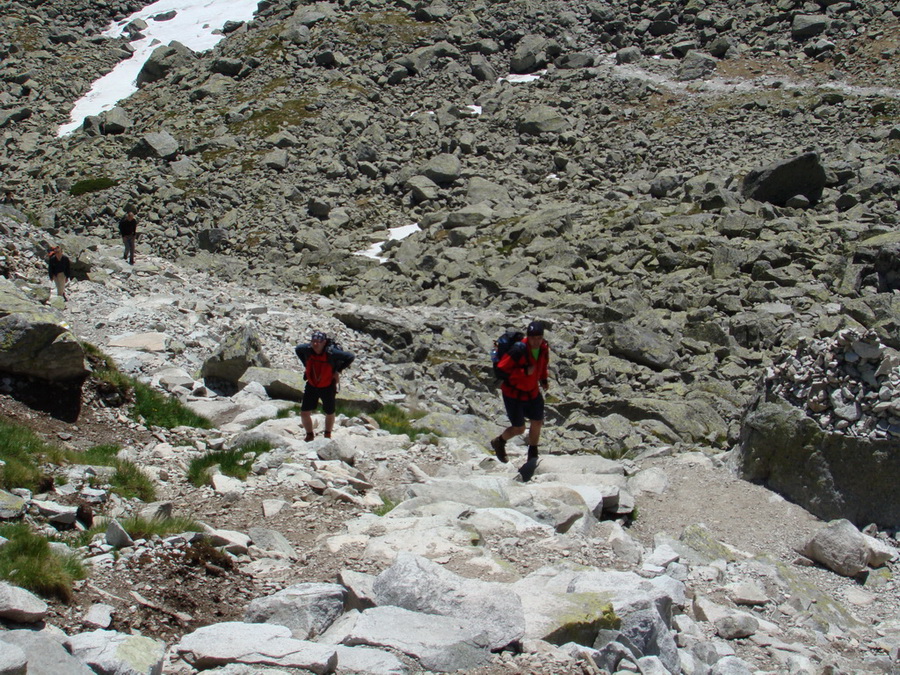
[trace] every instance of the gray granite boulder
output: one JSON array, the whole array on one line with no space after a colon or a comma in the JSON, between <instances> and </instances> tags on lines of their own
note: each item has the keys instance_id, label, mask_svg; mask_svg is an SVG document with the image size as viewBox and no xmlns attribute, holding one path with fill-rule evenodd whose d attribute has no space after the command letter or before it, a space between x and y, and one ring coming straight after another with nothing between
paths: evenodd
<instances>
[{"instance_id":1,"label":"gray granite boulder","mask_svg":"<svg viewBox=\"0 0 900 675\"><path fill-rule=\"evenodd\" d=\"M821 199L826 180L826 172L817 152L809 152L784 160L776 161L764 167L754 169L746 174L742 187L742 194L746 197L783 206L794 196L802 195L814 203Z\"/></svg>"},{"instance_id":2,"label":"gray granite boulder","mask_svg":"<svg viewBox=\"0 0 900 675\"><path fill-rule=\"evenodd\" d=\"M802 506L818 517L828 520L845 518L861 527L873 522L886 527L900 526L900 505L896 498L896 487L900 481L900 442L853 437L821 429L816 421L801 410L780 399L765 401L761 399L749 407L742 421L739 447L730 461L733 469L744 479L760 483Z\"/></svg>"},{"instance_id":3,"label":"gray granite boulder","mask_svg":"<svg viewBox=\"0 0 900 675\"><path fill-rule=\"evenodd\" d=\"M0 639L0 675L27 675L28 663L27 656L24 650L17 646L11 643L7 643Z\"/></svg>"},{"instance_id":4,"label":"gray granite boulder","mask_svg":"<svg viewBox=\"0 0 900 675\"><path fill-rule=\"evenodd\" d=\"M816 532L810 540L801 548L801 553L813 560L824 565L833 571L844 576L853 577L866 569L870 555L870 551L865 537L852 523L844 519L830 521L826 527Z\"/></svg>"},{"instance_id":5,"label":"gray granite boulder","mask_svg":"<svg viewBox=\"0 0 900 675\"><path fill-rule=\"evenodd\" d=\"M281 625L226 622L202 627L184 636L174 647L178 654L193 667L202 670L230 664L306 669L318 674L333 672L337 664L336 648L293 638L290 629Z\"/></svg>"},{"instance_id":6,"label":"gray granite boulder","mask_svg":"<svg viewBox=\"0 0 900 675\"><path fill-rule=\"evenodd\" d=\"M324 632L343 611L346 590L338 584L318 583L300 583L288 587L269 596L254 599L247 607L244 618L248 623L261 623L276 624L288 627L293 637L304 640L312 638Z\"/></svg>"},{"instance_id":7,"label":"gray granite boulder","mask_svg":"<svg viewBox=\"0 0 900 675\"><path fill-rule=\"evenodd\" d=\"M164 642L147 637L106 630L96 630L71 636L68 641L72 655L84 662L98 673L114 673L118 675L161 675L166 651L166 646Z\"/></svg>"},{"instance_id":8,"label":"gray granite boulder","mask_svg":"<svg viewBox=\"0 0 900 675\"><path fill-rule=\"evenodd\" d=\"M53 381L69 381L83 379L87 372L83 348L72 333L65 327L63 319L55 310L37 303L30 299L9 280L0 277L0 372L22 375Z\"/></svg>"},{"instance_id":9,"label":"gray granite boulder","mask_svg":"<svg viewBox=\"0 0 900 675\"><path fill-rule=\"evenodd\" d=\"M4 581L0 581L0 619L20 623L33 623L41 621L46 617L48 610L47 604L35 595L25 589L15 586Z\"/></svg>"},{"instance_id":10,"label":"gray granite boulder","mask_svg":"<svg viewBox=\"0 0 900 675\"><path fill-rule=\"evenodd\" d=\"M136 82L139 87L144 84L151 83L164 78L175 69L187 66L194 60L195 54L190 48L177 41L173 41L168 45L157 47L146 61L138 74Z\"/></svg>"},{"instance_id":11,"label":"gray granite boulder","mask_svg":"<svg viewBox=\"0 0 900 675\"><path fill-rule=\"evenodd\" d=\"M538 105L524 113L519 120L517 128L520 133L532 135L538 135L544 133L559 133L565 131L570 127L570 123L568 119L554 108L546 105Z\"/></svg>"},{"instance_id":12,"label":"gray granite boulder","mask_svg":"<svg viewBox=\"0 0 900 675\"><path fill-rule=\"evenodd\" d=\"M269 359L262 353L262 342L257 330L251 326L247 325L238 328L224 339L213 356L207 359L201 370L201 376L205 378L213 378L236 384L247 369L253 366L267 368L270 364Z\"/></svg>"},{"instance_id":13,"label":"gray granite boulder","mask_svg":"<svg viewBox=\"0 0 900 675\"><path fill-rule=\"evenodd\" d=\"M473 669L486 664L490 656L486 635L470 628L467 621L455 618L411 611L397 607L387 606L364 610L342 643L350 646L361 645L390 648L404 653L418 660L425 669L441 672Z\"/></svg>"},{"instance_id":14,"label":"gray granite boulder","mask_svg":"<svg viewBox=\"0 0 900 675\"><path fill-rule=\"evenodd\" d=\"M391 605L418 612L454 617L467 622L468 627L486 635L490 649L498 650L520 641L525 633L525 620L520 599L508 586L461 577L422 557L401 552L394 564L376 577L374 584L375 599L378 606Z\"/></svg>"},{"instance_id":15,"label":"gray granite boulder","mask_svg":"<svg viewBox=\"0 0 900 675\"><path fill-rule=\"evenodd\" d=\"M164 129L159 131L147 133L141 136L129 152L130 156L142 158L171 159L175 157L179 151L181 146L177 139Z\"/></svg>"},{"instance_id":16,"label":"gray granite boulder","mask_svg":"<svg viewBox=\"0 0 900 675\"><path fill-rule=\"evenodd\" d=\"M28 661L27 675L95 675L97 673L80 660L69 653L62 643L63 636L56 636L46 631L18 630L11 630L0 633L3 643L14 645L24 652Z\"/></svg>"}]
</instances>

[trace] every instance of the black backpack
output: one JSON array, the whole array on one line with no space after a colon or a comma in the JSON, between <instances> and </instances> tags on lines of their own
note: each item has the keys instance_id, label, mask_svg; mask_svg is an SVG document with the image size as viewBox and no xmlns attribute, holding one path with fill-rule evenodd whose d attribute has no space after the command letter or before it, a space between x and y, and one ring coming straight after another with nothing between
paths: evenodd
<instances>
[{"instance_id":1,"label":"black backpack","mask_svg":"<svg viewBox=\"0 0 900 675\"><path fill-rule=\"evenodd\" d=\"M516 345L520 345L525 336L522 332L518 331L508 330L495 340L493 348L491 352L491 360L494 373L497 378L504 381L508 378L508 374L499 369L498 365L503 356L510 352Z\"/></svg>"}]
</instances>

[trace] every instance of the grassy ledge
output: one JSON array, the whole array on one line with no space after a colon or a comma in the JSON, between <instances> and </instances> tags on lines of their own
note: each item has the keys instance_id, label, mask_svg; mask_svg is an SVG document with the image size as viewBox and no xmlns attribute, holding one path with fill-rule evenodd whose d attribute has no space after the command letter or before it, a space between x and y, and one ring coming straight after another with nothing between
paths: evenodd
<instances>
[{"instance_id":1,"label":"grassy ledge","mask_svg":"<svg viewBox=\"0 0 900 675\"><path fill-rule=\"evenodd\" d=\"M97 347L88 343L83 343L83 348L93 370L92 377L96 383L100 394L107 403L112 406L121 405L128 401L133 401L131 412L132 418L148 427L153 426L171 429L180 426L187 426L204 429L212 428L212 422L204 417L193 412L177 399L162 393L145 384L125 375L118 370L111 358L106 355Z\"/></svg>"},{"instance_id":2,"label":"grassy ledge","mask_svg":"<svg viewBox=\"0 0 900 675\"><path fill-rule=\"evenodd\" d=\"M380 428L394 434L401 435L405 434L413 441L420 435L430 435L439 436L440 434L434 430L426 428L413 426L413 422L425 416L424 412L409 413L398 406L391 404L387 404L375 412L365 413L360 409L349 406L339 406L336 411L349 417L357 417L364 415L375 421Z\"/></svg>"},{"instance_id":3,"label":"grassy ledge","mask_svg":"<svg viewBox=\"0 0 900 675\"><path fill-rule=\"evenodd\" d=\"M71 600L74 581L85 578L86 572L79 558L74 554L60 554L53 551L47 539L32 532L27 524L17 523L6 525L0 525L0 536L8 539L7 543L0 547L0 578L45 597L58 599L67 602Z\"/></svg>"},{"instance_id":4,"label":"grassy ledge","mask_svg":"<svg viewBox=\"0 0 900 675\"><path fill-rule=\"evenodd\" d=\"M252 441L234 449L214 451L192 460L188 468L187 478L190 483L197 487L210 484L212 478L211 467L218 466L221 474L244 480L248 476L254 461L258 456L273 449L270 443L263 441Z\"/></svg>"}]
</instances>

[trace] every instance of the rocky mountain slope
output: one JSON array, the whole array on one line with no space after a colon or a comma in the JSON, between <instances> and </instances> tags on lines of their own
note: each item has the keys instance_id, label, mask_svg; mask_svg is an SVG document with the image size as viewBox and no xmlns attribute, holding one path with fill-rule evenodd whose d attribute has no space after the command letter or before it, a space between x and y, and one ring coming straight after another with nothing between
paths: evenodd
<instances>
[{"instance_id":1,"label":"rocky mountain slope","mask_svg":"<svg viewBox=\"0 0 900 675\"><path fill-rule=\"evenodd\" d=\"M82 551L92 570L69 604L24 602L0 586L0 609L7 622L0 642L20 648L34 672L78 672L85 666L143 673L141 662L174 674L220 665L222 673L337 672L395 673L456 670L477 673L685 672L882 673L895 668L897 595L890 537L862 539L866 572L849 576L833 557L807 552L823 562L815 567L795 552L824 531L824 523L761 487L734 478L717 455L642 446L636 461L610 461L594 455L545 456L531 485L517 483L513 466L500 464L487 453L486 440L498 428L477 417L432 413L422 422L455 431L444 437L413 441L377 430L370 419L340 417L334 440L303 443L298 417L276 418L287 402L270 399L258 385L226 398L190 377L224 337L242 324L253 324L272 363L293 368L291 344L315 326L334 330L360 357L343 383L345 397L389 396L388 382L366 351L370 337L321 320L322 311L360 312L361 308L311 296L276 297L147 255L133 267L119 259L119 245L99 244L89 251L90 279L75 281L66 307L52 299L71 330L111 354L125 370L167 389L219 421L213 430L147 428L89 394L75 423L27 407L7 392L0 397L3 414L75 449L114 442L152 478L161 500L152 505L117 498L77 465L58 469L58 489L21 502L36 527L91 495L99 518L162 511L194 518L207 525L206 548L184 535L131 542L112 527ZM246 483L218 475L212 487L194 488L185 477L186 463L212 449L234 446L250 438L266 438L276 449L258 458ZM7 261L18 284L40 297L43 283L38 241L41 233L6 219ZM429 640L416 637L407 615L377 618L372 603L383 611L465 618L462 643L448 625L428 625ZM520 635L494 655L474 646L488 623ZM603 629L604 610L579 604L594 593L611 601L624 633ZM839 561L857 555L852 538L834 542ZM371 513L386 500L398 505L383 517ZM52 627L36 633L24 627L43 618ZM646 598L655 597L661 614L647 614ZM565 579L581 591L553 589ZM62 640L73 656L50 649ZM513 445L514 463L525 449Z\"/></svg>"},{"instance_id":2,"label":"rocky mountain slope","mask_svg":"<svg viewBox=\"0 0 900 675\"><path fill-rule=\"evenodd\" d=\"M432 399L455 411L483 411L490 379L481 357L501 328L538 315L552 324L562 396L553 410L561 452L587 448L623 452L646 442L702 443L725 450L737 440L737 421L766 363L803 337L830 337L840 328L875 329L886 344L897 348L896 196L898 187L896 58L898 17L883 3L753 5L685 2L650 8L620 3L373 3L263 3L254 22L234 27L216 50L199 56L174 48L159 51L142 90L73 135L54 138L67 106L46 94L62 79L71 89L127 53L126 44L70 29L71 39L54 38L62 21L74 24L81 11L75 4L54 18L24 3L4 17L11 47L2 67L7 115L2 125L4 177L27 212L55 239L108 235L126 206L138 209L144 250L192 259L187 264L280 293L284 287L379 307L456 307L466 319L455 325L432 321L427 310L398 324L387 313L365 329L384 343L399 391L414 398L423 382L438 389ZM815 151L808 168L775 173L763 187L743 184L755 169ZM354 254L387 237L388 228L416 222L422 231L385 247L385 264ZM71 189L87 179L110 187L74 196ZM510 73L536 76L518 84L503 78ZM127 7L109 4L111 16L122 19ZM67 77L72 62L79 62L80 76Z\"/></svg>"},{"instance_id":3,"label":"rocky mountain slope","mask_svg":"<svg viewBox=\"0 0 900 675\"><path fill-rule=\"evenodd\" d=\"M252 419L274 415L267 399L219 397L193 380L204 361L238 324L259 330L273 366L295 367L289 347L320 326L361 356L347 391L431 413L450 438L470 438L477 447L452 443L359 451L371 494L405 496L407 454L431 477L503 473L502 467L482 466L484 440L502 420L486 355L497 333L535 317L548 321L555 370L544 451L576 457L586 453L643 459L622 465L622 476L660 464L671 479L668 490L638 492L637 547L622 545L607 557L631 567L684 526L706 523L717 540L786 563L816 524L758 489L730 478L717 455L739 442L742 415L772 363L792 377L787 355L849 327L897 350L900 307L897 47L900 33L896 8L881 2L762 3L468 2L409 3L368 0L332 3L263 2L252 23L228 26L228 37L210 54L161 49L140 92L66 138L55 137L73 99L129 52L127 42L98 36L107 21L126 17L134 3L10 3L0 19L0 168L18 203L5 227L5 275L39 296L45 291L38 257L46 244L63 242L79 276L65 315L79 336L111 350L122 369L170 389L218 418L220 433L179 436L128 424L106 408L87 405L78 430L4 399L14 413L83 444L118 436L167 484L185 446L198 452L223 442L240 411ZM817 568L802 568L832 599L801 594L780 576L764 617L792 637L782 643L738 639L738 653L753 669L780 672L890 670L893 580L877 595ZM201 610L178 604L191 621L134 603L135 618L115 623L173 641L209 614L238 619L244 608L223 607L234 585L193 584ZM604 568L610 532L587 528L572 545L521 536L501 538L497 551L529 572L550 555ZM302 550L372 504L345 504L332 498L288 499L305 518L306 531L285 517L293 545ZM294 581L332 581L339 568L381 572L373 561L313 546L305 564L273 585L254 585L246 600ZM687 592L708 581L723 596L726 575L777 577L764 562L721 564L682 551L680 564L692 565ZM218 528L246 530L258 519L267 484L256 501L219 496L195 512ZM114 224L125 208L136 208L142 227L135 269L118 262ZM877 430L867 418L841 432L897 440L889 393ZM397 226L416 222L421 232L384 246L385 263L357 255ZM846 619L805 614L836 597L879 636ZM855 394L847 388L838 402L826 395L814 415L830 425ZM378 433L348 419L346 443L355 448ZM169 496L193 503L198 497L174 478Z\"/></svg>"}]
</instances>

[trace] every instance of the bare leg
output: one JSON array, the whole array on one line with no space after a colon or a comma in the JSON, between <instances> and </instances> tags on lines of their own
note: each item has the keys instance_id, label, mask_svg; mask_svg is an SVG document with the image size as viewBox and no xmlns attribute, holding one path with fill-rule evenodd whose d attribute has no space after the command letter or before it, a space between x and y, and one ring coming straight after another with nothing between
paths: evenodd
<instances>
[{"instance_id":1,"label":"bare leg","mask_svg":"<svg viewBox=\"0 0 900 675\"><path fill-rule=\"evenodd\" d=\"M334 413L330 414L326 414L325 419L325 428L324 433L326 438L330 438L334 426L335 418L335 414Z\"/></svg>"},{"instance_id":2,"label":"bare leg","mask_svg":"<svg viewBox=\"0 0 900 675\"><path fill-rule=\"evenodd\" d=\"M507 441L514 437L518 436L525 432L525 426L510 426L503 431L500 436L504 441Z\"/></svg>"},{"instance_id":3,"label":"bare leg","mask_svg":"<svg viewBox=\"0 0 900 675\"><path fill-rule=\"evenodd\" d=\"M314 434L313 429L312 416L310 411L301 411L300 415L303 426L306 433L306 439L311 441Z\"/></svg>"},{"instance_id":4,"label":"bare leg","mask_svg":"<svg viewBox=\"0 0 900 675\"><path fill-rule=\"evenodd\" d=\"M543 424L543 420L532 420L529 425L528 438L528 446L536 446L539 444L540 436Z\"/></svg>"}]
</instances>

